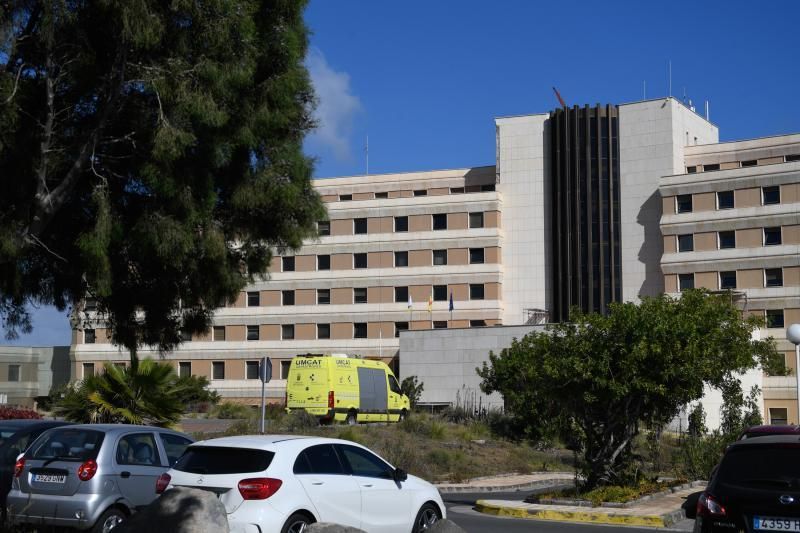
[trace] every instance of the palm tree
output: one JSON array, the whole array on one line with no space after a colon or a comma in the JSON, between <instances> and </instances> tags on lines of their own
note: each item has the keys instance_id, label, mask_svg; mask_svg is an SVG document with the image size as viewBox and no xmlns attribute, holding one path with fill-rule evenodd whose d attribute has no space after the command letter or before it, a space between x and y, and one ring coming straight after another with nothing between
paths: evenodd
<instances>
[{"instance_id":1,"label":"palm tree","mask_svg":"<svg viewBox=\"0 0 800 533\"><path fill-rule=\"evenodd\" d=\"M104 365L104 372L87 378L71 387L60 402L55 407L55 414L70 421L86 423L119 423L142 424L169 427L177 423L183 411L184 406L181 398L184 386L178 383L178 378L172 366L149 359L143 359L128 367L109 364Z\"/></svg>"}]
</instances>

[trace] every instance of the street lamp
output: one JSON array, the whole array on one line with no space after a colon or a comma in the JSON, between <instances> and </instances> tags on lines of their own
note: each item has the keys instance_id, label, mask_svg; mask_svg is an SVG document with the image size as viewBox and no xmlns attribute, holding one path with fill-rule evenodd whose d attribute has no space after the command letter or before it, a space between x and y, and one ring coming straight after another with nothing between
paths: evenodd
<instances>
[{"instance_id":1,"label":"street lamp","mask_svg":"<svg viewBox=\"0 0 800 533\"><path fill-rule=\"evenodd\" d=\"M787 328L786 339L795 344L796 366L795 372L797 387L797 395L798 423L800 423L800 323L794 323Z\"/></svg>"}]
</instances>

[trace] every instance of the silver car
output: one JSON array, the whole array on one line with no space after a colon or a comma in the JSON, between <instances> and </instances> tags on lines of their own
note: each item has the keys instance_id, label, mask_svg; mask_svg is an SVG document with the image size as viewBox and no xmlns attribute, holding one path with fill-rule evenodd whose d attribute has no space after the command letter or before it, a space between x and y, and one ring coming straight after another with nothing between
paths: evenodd
<instances>
[{"instance_id":1,"label":"silver car","mask_svg":"<svg viewBox=\"0 0 800 533\"><path fill-rule=\"evenodd\" d=\"M13 485L7 499L8 517L12 524L26 524L64 526L101 532L110 530L139 508L147 505L156 498L156 481L182 454L184 450L194 440L187 435L158 427L116 424L86 424L66 426L52 429L42 434L16 463Z\"/></svg>"}]
</instances>

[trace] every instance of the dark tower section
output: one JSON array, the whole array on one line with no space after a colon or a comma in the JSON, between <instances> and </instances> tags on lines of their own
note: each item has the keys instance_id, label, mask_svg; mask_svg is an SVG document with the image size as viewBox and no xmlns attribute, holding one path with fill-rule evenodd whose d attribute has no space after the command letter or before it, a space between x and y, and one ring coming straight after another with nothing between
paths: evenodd
<instances>
[{"instance_id":1,"label":"dark tower section","mask_svg":"<svg viewBox=\"0 0 800 533\"><path fill-rule=\"evenodd\" d=\"M550 114L551 150L551 214L553 267L552 271L553 303L550 315L552 321L568 320L570 308L576 306L585 311L605 313L610 302L621 300L620 227L618 119L617 107L612 105L587 107L558 108Z\"/></svg>"}]
</instances>

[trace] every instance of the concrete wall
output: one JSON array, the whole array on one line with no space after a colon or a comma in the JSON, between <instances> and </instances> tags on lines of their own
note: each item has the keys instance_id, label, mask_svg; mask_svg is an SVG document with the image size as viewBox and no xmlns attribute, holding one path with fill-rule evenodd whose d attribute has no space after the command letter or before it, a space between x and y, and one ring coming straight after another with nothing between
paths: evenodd
<instances>
[{"instance_id":1,"label":"concrete wall","mask_svg":"<svg viewBox=\"0 0 800 533\"><path fill-rule=\"evenodd\" d=\"M499 327L410 331L400 332L400 380L408 376L415 375L425 385L420 402L434 404L458 404L472 408L483 407L490 409L501 409L504 403L500 394L484 395L480 389L480 379L475 369L489 359L489 351L497 353L510 345L513 338L521 338L532 331L541 330L543 326L497 326Z\"/></svg>"},{"instance_id":2,"label":"concrete wall","mask_svg":"<svg viewBox=\"0 0 800 533\"><path fill-rule=\"evenodd\" d=\"M660 177L685 172L684 146L718 142L718 128L671 97L662 99L619 105L619 122L621 229L622 297L624 301L635 301L641 296L658 294L664 291L663 277L660 266L663 244L659 225L662 212L662 204L658 189Z\"/></svg>"},{"instance_id":3,"label":"concrete wall","mask_svg":"<svg viewBox=\"0 0 800 533\"><path fill-rule=\"evenodd\" d=\"M528 308L549 309L550 292L547 288L550 282L549 211L549 179L544 179L549 173L549 133L546 126L547 114L500 118L495 120L496 126L498 189L502 200L502 219L503 309L503 323L507 325L523 324L526 318L524 310Z\"/></svg>"}]
</instances>

